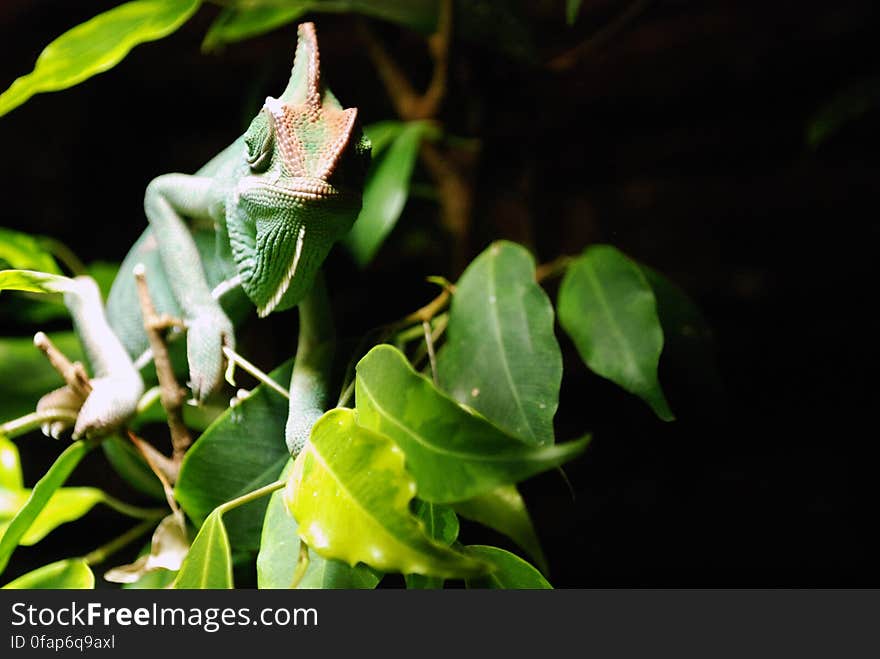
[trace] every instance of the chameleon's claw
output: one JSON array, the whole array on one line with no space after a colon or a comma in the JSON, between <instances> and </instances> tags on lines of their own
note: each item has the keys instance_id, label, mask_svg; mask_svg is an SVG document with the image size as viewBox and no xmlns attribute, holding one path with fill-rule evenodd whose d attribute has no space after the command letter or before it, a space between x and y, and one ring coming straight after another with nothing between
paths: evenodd
<instances>
[{"instance_id":1,"label":"chameleon's claw","mask_svg":"<svg viewBox=\"0 0 880 659\"><path fill-rule=\"evenodd\" d=\"M61 438L61 434L69 427L69 424L59 421L49 424L49 434L52 438L57 440Z\"/></svg>"}]
</instances>

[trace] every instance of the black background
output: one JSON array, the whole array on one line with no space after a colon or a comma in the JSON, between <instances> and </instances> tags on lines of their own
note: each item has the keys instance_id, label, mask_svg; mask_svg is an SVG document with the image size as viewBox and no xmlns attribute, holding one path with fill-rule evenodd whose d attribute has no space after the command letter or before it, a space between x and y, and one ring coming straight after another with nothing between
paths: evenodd
<instances>
[{"instance_id":1,"label":"black background","mask_svg":"<svg viewBox=\"0 0 880 659\"><path fill-rule=\"evenodd\" d=\"M868 111L814 151L805 144L808 119L840 89L880 75L872 1L819 2L658 1L604 46L561 71L526 64L471 42L455 42L449 94L442 113L452 133L482 138L470 256L499 236L527 243L542 262L605 241L668 275L697 301L714 333L719 387L710 386L701 366L663 361L660 374L679 421L660 423L642 402L584 370L573 347L560 331L566 368L556 434L564 440L591 430L595 440L584 457L565 468L576 498L556 473L537 477L523 487L550 560L554 586L749 586L878 585L874 462L877 348L876 289L878 111ZM40 95L0 120L2 225L59 238L85 259L119 260L143 228L142 193L150 178L168 171L192 172L239 134L265 95L281 92L296 39L292 26L207 57L197 47L217 8L209 7L171 38L136 48L120 66L63 93ZM341 330L351 336L415 309L435 294L423 277L451 272L449 239L438 226L435 205L416 198L372 266L362 275L339 248L327 266ZM29 70L42 47L63 31L115 3L5 0L0 8L0 87ZM394 114L346 17L318 16L323 70L343 103L358 106L365 124ZM582 18L573 29L563 24L562 2L525 2L540 61L548 61L580 43L619 11L622 4L586 1ZM114 514L97 511L55 533L36 548L17 551L7 577L62 556L81 554L125 528ZM267 368L292 352L295 312L247 330L248 356ZM394 27L376 26L415 80L426 81L429 62L421 41ZM33 483L59 450L52 441L36 435L22 441L27 482ZM122 485L96 453L73 479L124 493ZM505 542L473 526L464 527L465 541Z\"/></svg>"}]
</instances>

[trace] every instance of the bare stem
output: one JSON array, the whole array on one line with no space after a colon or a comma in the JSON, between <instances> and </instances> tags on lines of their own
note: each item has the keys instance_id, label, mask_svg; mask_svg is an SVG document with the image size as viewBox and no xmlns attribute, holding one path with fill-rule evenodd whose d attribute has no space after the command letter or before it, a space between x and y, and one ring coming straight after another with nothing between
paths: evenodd
<instances>
[{"instance_id":1,"label":"bare stem","mask_svg":"<svg viewBox=\"0 0 880 659\"><path fill-rule=\"evenodd\" d=\"M147 463L150 468L160 481L169 506L176 516L184 520L175 500L171 483L176 481L179 471L179 463L169 459L147 442L136 435L129 429L126 433Z\"/></svg>"},{"instance_id":2,"label":"bare stem","mask_svg":"<svg viewBox=\"0 0 880 659\"><path fill-rule=\"evenodd\" d=\"M236 364L255 378L284 397L289 400L290 396L289 392L283 387L273 380L270 376L229 347L223 346L223 352L231 364Z\"/></svg>"},{"instance_id":3,"label":"bare stem","mask_svg":"<svg viewBox=\"0 0 880 659\"><path fill-rule=\"evenodd\" d=\"M300 540L299 553L296 567L291 582L290 589L296 589L304 576L309 564L309 547L301 538Z\"/></svg>"},{"instance_id":4,"label":"bare stem","mask_svg":"<svg viewBox=\"0 0 880 659\"><path fill-rule=\"evenodd\" d=\"M44 353L51 364L75 393L83 399L87 398L92 390L89 378L81 362L71 362L54 344L44 332L37 332L34 337L34 345Z\"/></svg>"},{"instance_id":5,"label":"bare stem","mask_svg":"<svg viewBox=\"0 0 880 659\"><path fill-rule=\"evenodd\" d=\"M186 451L192 443L192 437L184 422L182 409L188 394L180 385L175 377L167 347L161 331L171 326L183 326L182 322L169 317L158 315L148 290L145 267L139 263L134 272L144 324L151 348L160 388L162 404L166 412L173 448L173 461L179 465Z\"/></svg>"},{"instance_id":6,"label":"bare stem","mask_svg":"<svg viewBox=\"0 0 880 659\"><path fill-rule=\"evenodd\" d=\"M87 564L92 565L101 563L113 554L126 546L146 533L155 526L161 515L146 520L119 536L82 557Z\"/></svg>"}]
</instances>

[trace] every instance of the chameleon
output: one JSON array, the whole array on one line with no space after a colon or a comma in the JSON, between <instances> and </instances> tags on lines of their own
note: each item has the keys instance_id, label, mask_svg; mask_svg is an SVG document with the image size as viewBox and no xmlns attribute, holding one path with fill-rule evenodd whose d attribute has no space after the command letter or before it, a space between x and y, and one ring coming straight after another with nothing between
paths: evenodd
<instances>
[{"instance_id":1,"label":"chameleon","mask_svg":"<svg viewBox=\"0 0 880 659\"><path fill-rule=\"evenodd\" d=\"M294 455L303 448L313 422L324 412L327 392L322 372L331 358L333 329L321 267L333 244L348 232L360 212L364 179L370 160L370 144L360 125L356 108L345 109L322 80L315 26L308 22L297 27L297 44L289 82L279 98L269 96L244 133L194 174L171 173L156 177L146 188L144 206L148 227L125 257L104 306L94 280L79 276L63 297L93 373L91 392L84 401L67 386L44 395L37 409L64 408L76 412L76 424L54 423L43 430L56 436L73 425L73 438L100 436L119 428L134 414L145 387L140 370L150 359L149 344L141 313L133 270L143 268L156 311L182 320L185 325L188 383L197 404L221 389L226 362L223 347L235 347L235 323L254 307L259 316L298 306L300 321L297 355L290 386L290 410L285 431L287 446Z\"/></svg>"}]
</instances>

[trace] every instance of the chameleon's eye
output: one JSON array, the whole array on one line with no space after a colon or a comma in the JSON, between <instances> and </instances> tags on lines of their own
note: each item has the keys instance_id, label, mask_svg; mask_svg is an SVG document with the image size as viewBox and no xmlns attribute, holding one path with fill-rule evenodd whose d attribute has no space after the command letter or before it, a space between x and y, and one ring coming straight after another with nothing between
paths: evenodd
<instances>
[{"instance_id":1,"label":"chameleon's eye","mask_svg":"<svg viewBox=\"0 0 880 659\"><path fill-rule=\"evenodd\" d=\"M270 164L274 139L274 124L271 114L263 111L254 121L245 139L247 147L247 158L250 169L254 172L264 172Z\"/></svg>"}]
</instances>

